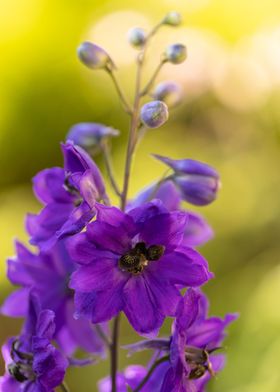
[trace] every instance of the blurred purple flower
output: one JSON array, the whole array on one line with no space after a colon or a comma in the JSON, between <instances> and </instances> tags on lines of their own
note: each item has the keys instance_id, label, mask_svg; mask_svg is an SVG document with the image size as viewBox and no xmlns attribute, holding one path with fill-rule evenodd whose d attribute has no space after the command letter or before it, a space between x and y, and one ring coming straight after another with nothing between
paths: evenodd
<instances>
[{"instance_id":1,"label":"blurred purple flower","mask_svg":"<svg viewBox=\"0 0 280 392\"><path fill-rule=\"evenodd\" d=\"M57 349L51 344L51 340L55 331L54 314L51 310L42 310L37 297L32 293L30 294L27 318L20 336L9 340L2 350L6 365L6 372L4 376L0 378L0 386L1 392L54 392L54 389L63 382L65 371L68 365L67 361Z\"/></svg>"},{"instance_id":2,"label":"blurred purple flower","mask_svg":"<svg viewBox=\"0 0 280 392\"><path fill-rule=\"evenodd\" d=\"M56 328L54 336L65 354L70 355L79 347L89 352L103 354L104 349L103 344L100 338L87 320L76 320L73 318L74 310L74 292L68 288L68 285L71 273L77 268L66 251L63 240L61 240L50 250L44 253L32 254L22 243L16 242L16 257L8 260L8 277L12 284L21 286L18 290L14 291L5 301L1 308L1 313L8 316L15 317L23 317L27 315L30 288L38 296L43 308L52 310L55 314L56 318Z\"/></svg>"},{"instance_id":3,"label":"blurred purple flower","mask_svg":"<svg viewBox=\"0 0 280 392\"><path fill-rule=\"evenodd\" d=\"M69 131L66 137L66 140L72 141L74 144L79 146L86 150L86 151L91 152L94 147L100 145L101 141L106 138L118 136L119 135L119 131L113 128L107 126L103 124L86 122L88 123L79 123L72 126Z\"/></svg>"},{"instance_id":4,"label":"blurred purple flower","mask_svg":"<svg viewBox=\"0 0 280 392\"><path fill-rule=\"evenodd\" d=\"M154 157L167 165L174 170L174 175L170 177L174 182L180 191L182 199L190 203L196 205L206 205L212 202L216 199L218 191L220 187L220 178L218 172L210 166L204 163L190 159L175 160L155 154L153 154Z\"/></svg>"},{"instance_id":5,"label":"blurred purple flower","mask_svg":"<svg viewBox=\"0 0 280 392\"><path fill-rule=\"evenodd\" d=\"M37 197L45 206L38 215L32 214L28 214L26 222L27 230L31 237L31 244L39 246L42 250L46 250L52 246L58 239L78 232L82 230L87 222L91 220L95 214L95 200L108 200L105 190L104 183L100 171L90 157L83 149L69 142L62 145L62 150L64 157L64 169L57 167L43 170L36 175L33 180L34 188L34 192Z\"/></svg>"},{"instance_id":6,"label":"blurred purple flower","mask_svg":"<svg viewBox=\"0 0 280 392\"><path fill-rule=\"evenodd\" d=\"M71 277L70 287L75 290L76 315L86 317L94 323L99 323L110 319L123 310L131 324L138 333L146 335L156 335L166 316L174 316L181 296L176 284L185 287L192 286L200 286L212 277L205 259L197 252L191 248L185 246L181 246L188 217L186 213L179 211L170 212L159 202L149 203L125 213L116 208L97 205L97 219L87 226L87 231L73 237L69 243L70 254L81 266Z\"/></svg>"}]
</instances>

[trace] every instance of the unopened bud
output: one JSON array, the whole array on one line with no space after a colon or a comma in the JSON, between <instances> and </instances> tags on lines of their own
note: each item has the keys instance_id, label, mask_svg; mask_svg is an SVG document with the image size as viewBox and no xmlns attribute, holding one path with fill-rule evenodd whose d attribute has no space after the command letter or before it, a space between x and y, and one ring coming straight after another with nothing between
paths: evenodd
<instances>
[{"instance_id":1,"label":"unopened bud","mask_svg":"<svg viewBox=\"0 0 280 392\"><path fill-rule=\"evenodd\" d=\"M164 51L165 60L174 64L178 64L183 63L187 56L187 50L185 45L181 44L172 44L166 48L165 53Z\"/></svg>"},{"instance_id":2,"label":"unopened bud","mask_svg":"<svg viewBox=\"0 0 280 392\"><path fill-rule=\"evenodd\" d=\"M175 11L172 11L168 13L163 20L163 24L164 24L172 26L176 26L180 25L182 20L181 15L181 14Z\"/></svg>"},{"instance_id":3,"label":"unopened bud","mask_svg":"<svg viewBox=\"0 0 280 392\"><path fill-rule=\"evenodd\" d=\"M164 102L160 101L153 101L144 105L141 109L141 111L140 116L143 123L149 128L157 128L164 124L167 120L169 115L167 106Z\"/></svg>"},{"instance_id":4,"label":"unopened bud","mask_svg":"<svg viewBox=\"0 0 280 392\"><path fill-rule=\"evenodd\" d=\"M130 44L136 48L142 48L146 41L147 34L146 33L142 28L133 28L129 30L128 35L128 40Z\"/></svg>"},{"instance_id":5,"label":"unopened bud","mask_svg":"<svg viewBox=\"0 0 280 392\"><path fill-rule=\"evenodd\" d=\"M112 68L114 67L113 61L105 50L97 45L90 42L83 42L78 48L77 53L78 51L78 56L81 62L88 67L92 69L100 69L108 67L108 66Z\"/></svg>"},{"instance_id":6,"label":"unopened bud","mask_svg":"<svg viewBox=\"0 0 280 392\"><path fill-rule=\"evenodd\" d=\"M174 82L165 81L158 84L155 89L152 95L154 99L156 99L165 102L168 106L169 107L173 107L179 104L182 98L182 89L180 85Z\"/></svg>"},{"instance_id":7,"label":"unopened bud","mask_svg":"<svg viewBox=\"0 0 280 392\"><path fill-rule=\"evenodd\" d=\"M103 139L110 137L119 136L119 131L115 129L99 123L79 123L72 126L69 131L67 135L66 140L71 140L74 144L79 146L88 151L92 151L92 148L99 145Z\"/></svg>"},{"instance_id":8,"label":"unopened bud","mask_svg":"<svg viewBox=\"0 0 280 392\"><path fill-rule=\"evenodd\" d=\"M204 163L190 159L175 160L158 155L153 155L159 160L167 165L174 170L173 180L175 185L177 186L183 199L188 202L195 205L205 205L209 204L215 200L220 186L220 180L218 172L212 167Z\"/></svg>"}]
</instances>

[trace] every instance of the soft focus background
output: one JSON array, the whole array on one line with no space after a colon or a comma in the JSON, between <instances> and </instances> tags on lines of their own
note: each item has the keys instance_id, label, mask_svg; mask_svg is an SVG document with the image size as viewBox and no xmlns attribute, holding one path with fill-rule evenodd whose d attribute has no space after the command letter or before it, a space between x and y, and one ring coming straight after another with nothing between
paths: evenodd
<instances>
[{"instance_id":1,"label":"soft focus background","mask_svg":"<svg viewBox=\"0 0 280 392\"><path fill-rule=\"evenodd\" d=\"M230 335L225 344L228 357L227 368L209 385L209 391L240 392L279 392L280 320L279 304L280 290L280 243L279 239L280 219L280 21L280 0L169 0L110 0L66 0L0 0L0 141L1 145L0 160L0 258L1 302L11 287L5 277L5 259L13 253L13 238L27 239L24 230L24 216L27 211L38 211L39 207L32 194L31 177L43 168L62 164L59 144L72 124L83 121L103 122L121 130L122 136L113 142L113 153L118 181L122 178L128 119L121 109L115 92L107 76L100 71L91 72L79 63L76 57L76 48L82 40L93 40L107 49L119 67L119 76L127 93L131 97L135 67L134 62L136 52L126 43L126 31L133 26L150 27L163 17L166 12L174 9L182 13L185 22L180 29L163 28L153 42L145 78L152 72L165 45L174 42L183 42L188 46L189 58L182 66L165 66L158 80L176 80L184 86L185 102L171 113L170 120L162 129L150 131L139 148L133 171L129 196L161 174L165 168L148 156L153 152L177 158L189 157L205 161L215 166L221 172L223 187L217 201L203 211L215 229L216 237L200 251L207 257L216 277L204 289L210 296L212 314L222 315L229 311L240 311L240 318L230 329ZM87 392L96 390L95 381L107 374L108 364L103 362L95 368L69 371L68 381L71 391ZM21 322L0 317L0 340L17 333ZM122 343L132 342L135 336L123 317L122 324ZM141 361L147 359L145 354L128 360ZM121 366L128 361L122 353Z\"/></svg>"}]
</instances>

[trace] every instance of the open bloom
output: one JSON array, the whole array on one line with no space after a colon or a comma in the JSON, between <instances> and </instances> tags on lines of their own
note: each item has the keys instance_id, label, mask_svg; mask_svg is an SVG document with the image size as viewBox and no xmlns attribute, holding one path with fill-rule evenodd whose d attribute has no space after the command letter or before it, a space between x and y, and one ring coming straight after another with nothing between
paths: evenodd
<instances>
[{"instance_id":1,"label":"open bloom","mask_svg":"<svg viewBox=\"0 0 280 392\"><path fill-rule=\"evenodd\" d=\"M180 193L175 185L170 179L159 184L155 183L147 187L138 194L129 204L129 209L137 207L153 199L159 199L169 211L172 211L180 209L181 201ZM212 239L214 234L212 229L205 219L199 214L193 211L187 210L188 216L188 223L185 228L183 243L188 246L194 247L202 245L211 239Z\"/></svg>"},{"instance_id":2,"label":"open bloom","mask_svg":"<svg viewBox=\"0 0 280 392\"><path fill-rule=\"evenodd\" d=\"M37 297L32 293L30 297L28 314L20 336L9 340L2 350L6 365L6 372L4 376L0 378L0 386L1 392L54 392L55 388L63 382L65 371L68 365L67 361L57 349L51 344L51 340L55 331L54 314L51 310L41 310Z\"/></svg>"},{"instance_id":3,"label":"open bloom","mask_svg":"<svg viewBox=\"0 0 280 392\"><path fill-rule=\"evenodd\" d=\"M176 160L161 156L154 153L154 157L173 169L174 173L171 178L179 190L183 200L195 205L206 205L212 202L216 199L218 191L220 187L220 178L218 172L212 167L207 164L191 159L186 159Z\"/></svg>"},{"instance_id":4,"label":"open bloom","mask_svg":"<svg viewBox=\"0 0 280 392\"><path fill-rule=\"evenodd\" d=\"M156 334L163 322L166 316L174 316L180 297L180 293L177 287L199 286L206 282L212 275L209 271L205 259L197 252L191 248L181 245L189 214L179 211L169 212L158 200L142 206L125 213L116 208L97 205L97 219L87 226L87 231L73 237L69 243L69 250L72 257L82 266L72 274L70 285L75 291L76 317L85 316L95 323L106 321L123 311L136 331L141 334Z\"/></svg>"},{"instance_id":5,"label":"open bloom","mask_svg":"<svg viewBox=\"0 0 280 392\"><path fill-rule=\"evenodd\" d=\"M225 316L224 320L217 317L207 317L208 304L205 296L200 292L190 288L181 300L177 310L176 319L173 326L173 332L170 339L162 339L140 342L127 347L133 352L145 349L154 349L161 352L161 361L156 370L156 376L158 380L158 384L157 388L152 388L153 392L203 392L206 384L215 373L222 369L224 362L224 356L215 354L225 337L225 328L238 316L231 314ZM149 389L149 381L144 385ZM152 382L154 383L154 373Z\"/></svg>"},{"instance_id":6,"label":"open bloom","mask_svg":"<svg viewBox=\"0 0 280 392\"><path fill-rule=\"evenodd\" d=\"M102 177L100 171L90 157L83 149L69 142L62 145L62 150L64 157L64 168L56 167L39 172L33 179L34 188L34 192L38 199L45 205L41 212L37 215L33 214L28 214L26 224L28 232L31 236L30 244L37 245L42 249L45 250L52 246L58 239L78 232L82 230L87 222L91 220L95 213L95 200L103 200L107 201L107 197Z\"/></svg>"},{"instance_id":7,"label":"open bloom","mask_svg":"<svg viewBox=\"0 0 280 392\"><path fill-rule=\"evenodd\" d=\"M88 352L103 354L103 345L101 340L90 324L87 320L76 320L73 318L74 310L74 292L68 288L69 279L71 274L76 268L76 266L65 249L64 240L59 240L56 245L47 252L40 252L35 255L22 244L17 241L16 246L17 256L8 260L8 278L14 284L21 287L13 292L6 300L1 308L1 313L8 316L15 317L23 317L27 315L30 289L37 295L44 309L50 309L55 313L56 319L56 328L54 336L63 350L67 355L71 355L77 347L82 348Z\"/></svg>"}]
</instances>

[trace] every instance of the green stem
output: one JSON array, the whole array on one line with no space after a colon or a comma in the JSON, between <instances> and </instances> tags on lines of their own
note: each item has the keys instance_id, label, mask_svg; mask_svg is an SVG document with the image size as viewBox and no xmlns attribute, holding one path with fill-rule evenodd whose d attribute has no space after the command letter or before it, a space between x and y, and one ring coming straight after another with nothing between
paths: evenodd
<instances>
[{"instance_id":1,"label":"green stem","mask_svg":"<svg viewBox=\"0 0 280 392\"><path fill-rule=\"evenodd\" d=\"M105 164L108 175L111 185L115 192L117 196L121 197L121 193L118 186L117 182L116 182L113 170L113 166L112 164L111 157L108 146L107 142L106 141L102 143L101 142L101 147L103 154Z\"/></svg>"},{"instance_id":2,"label":"green stem","mask_svg":"<svg viewBox=\"0 0 280 392\"><path fill-rule=\"evenodd\" d=\"M70 390L65 382L64 381L61 385L60 383L60 389L64 392L70 392Z\"/></svg>"},{"instance_id":3,"label":"green stem","mask_svg":"<svg viewBox=\"0 0 280 392\"><path fill-rule=\"evenodd\" d=\"M115 318L113 322L112 345L111 343L111 384L112 382L111 391L113 392L117 392L117 379L118 359L118 350L119 330L120 318L120 314L118 314Z\"/></svg>"},{"instance_id":4,"label":"green stem","mask_svg":"<svg viewBox=\"0 0 280 392\"><path fill-rule=\"evenodd\" d=\"M132 115L132 109L126 98L124 93L117 79L113 70L109 68L106 68L107 71L112 80L117 92L119 96L124 109L128 114Z\"/></svg>"}]
</instances>

